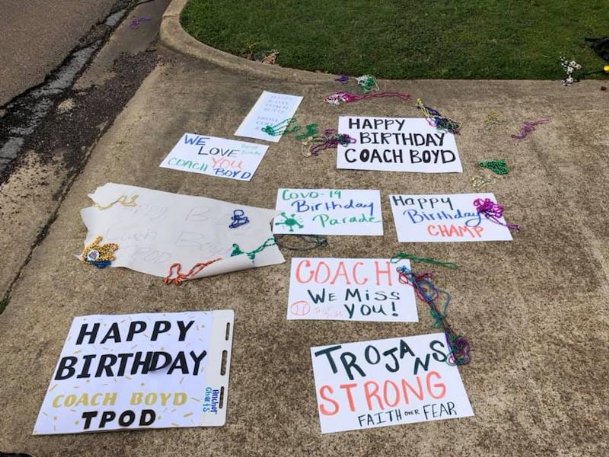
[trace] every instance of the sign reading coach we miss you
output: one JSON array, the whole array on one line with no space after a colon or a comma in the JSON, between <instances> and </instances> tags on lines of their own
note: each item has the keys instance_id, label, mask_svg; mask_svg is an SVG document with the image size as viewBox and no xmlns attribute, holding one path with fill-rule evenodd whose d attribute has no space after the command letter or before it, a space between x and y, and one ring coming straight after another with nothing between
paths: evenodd
<instances>
[{"instance_id":1,"label":"sign reading coach we miss you","mask_svg":"<svg viewBox=\"0 0 609 457\"><path fill-rule=\"evenodd\" d=\"M133 429L210 426L225 425L234 315L230 309L219 311L117 315L96 315L77 317L73 321L34 428L34 435L58 434Z\"/></svg>"},{"instance_id":2,"label":"sign reading coach we miss you","mask_svg":"<svg viewBox=\"0 0 609 457\"><path fill-rule=\"evenodd\" d=\"M321 427L322 433L329 433L429 421L474 416L456 365L447 363L449 351L444 333L315 347L311 348L311 352Z\"/></svg>"},{"instance_id":3,"label":"sign reading coach we miss you","mask_svg":"<svg viewBox=\"0 0 609 457\"><path fill-rule=\"evenodd\" d=\"M292 258L287 320L336 320L398 322L414 322L418 320L414 289L402 283L395 264L391 263L390 259L352 259L330 258ZM410 263L405 259L402 264L410 269Z\"/></svg>"},{"instance_id":4,"label":"sign reading coach we miss you","mask_svg":"<svg viewBox=\"0 0 609 457\"><path fill-rule=\"evenodd\" d=\"M340 117L338 131L342 134L347 134L356 140L354 143L343 145L339 144L337 148L337 168L342 169L437 173L463 172L454 135L449 132L441 131L430 125L424 118Z\"/></svg>"}]
</instances>

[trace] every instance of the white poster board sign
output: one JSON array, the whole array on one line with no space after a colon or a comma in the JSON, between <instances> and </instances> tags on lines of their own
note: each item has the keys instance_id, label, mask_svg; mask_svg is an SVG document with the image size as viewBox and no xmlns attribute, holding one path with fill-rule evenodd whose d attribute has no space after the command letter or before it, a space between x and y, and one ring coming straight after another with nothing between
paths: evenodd
<instances>
[{"instance_id":1,"label":"white poster board sign","mask_svg":"<svg viewBox=\"0 0 609 457\"><path fill-rule=\"evenodd\" d=\"M315 347L311 348L311 352L321 428L322 433L329 433L472 416L473 412L457 367L447 363L449 352L444 334L435 334Z\"/></svg>"},{"instance_id":2,"label":"white poster board sign","mask_svg":"<svg viewBox=\"0 0 609 457\"><path fill-rule=\"evenodd\" d=\"M381 322L417 322L418 318L414 291L412 287L401 283L396 267L389 259L351 259L329 258L292 258L287 320L335 320ZM401 264L410 269L410 262L406 260Z\"/></svg>"},{"instance_id":3,"label":"white poster board sign","mask_svg":"<svg viewBox=\"0 0 609 457\"><path fill-rule=\"evenodd\" d=\"M409 195L390 195L389 197L399 242L460 242L483 241L507 241L512 240L510 230L505 226L491 220L478 213L474 203L476 199L489 199L496 203L496 199L492 193L472 194ZM502 216L498 221L505 225L505 221Z\"/></svg>"},{"instance_id":4,"label":"white poster board sign","mask_svg":"<svg viewBox=\"0 0 609 457\"><path fill-rule=\"evenodd\" d=\"M108 183L89 195L95 205L81 210L81 217L88 230L84 246L89 246L97 237L102 236L102 243L113 243L117 245L111 267L123 267L164 278L191 271L196 265L213 262L185 279L192 279L281 263L285 260L274 241L269 224L276 211L201 197L175 194L132 186ZM243 253L235 255L235 244ZM246 253L254 253L253 258Z\"/></svg>"},{"instance_id":5,"label":"white poster board sign","mask_svg":"<svg viewBox=\"0 0 609 457\"><path fill-rule=\"evenodd\" d=\"M380 201L380 191L374 190L307 189L295 189L279 188L277 196L276 208L277 214L273 223L273 233L278 234L337 235L383 235L383 228Z\"/></svg>"},{"instance_id":6,"label":"white poster board sign","mask_svg":"<svg viewBox=\"0 0 609 457\"><path fill-rule=\"evenodd\" d=\"M264 91L236 131L235 136L247 137L274 142L279 142L282 135L271 135L261 130L268 126L285 126L287 120L293 117L298 107L302 100L302 96L275 93Z\"/></svg>"},{"instance_id":7,"label":"white poster board sign","mask_svg":"<svg viewBox=\"0 0 609 457\"><path fill-rule=\"evenodd\" d=\"M222 311L83 316L74 318L35 425L34 434L39 435L156 428L209 426L223 426L226 420L234 313L231 309Z\"/></svg>"},{"instance_id":8,"label":"white poster board sign","mask_svg":"<svg viewBox=\"0 0 609 457\"><path fill-rule=\"evenodd\" d=\"M436 173L463 172L454 135L449 132L443 132L428 124L427 120L420 118L348 117L339 117L338 132L354 138L355 142L346 146L339 144L337 148L337 168L344 169Z\"/></svg>"},{"instance_id":9,"label":"white poster board sign","mask_svg":"<svg viewBox=\"0 0 609 457\"><path fill-rule=\"evenodd\" d=\"M159 166L166 168L240 180L249 181L255 172L268 148L268 146L252 143L225 139L216 137L185 133Z\"/></svg>"}]
</instances>

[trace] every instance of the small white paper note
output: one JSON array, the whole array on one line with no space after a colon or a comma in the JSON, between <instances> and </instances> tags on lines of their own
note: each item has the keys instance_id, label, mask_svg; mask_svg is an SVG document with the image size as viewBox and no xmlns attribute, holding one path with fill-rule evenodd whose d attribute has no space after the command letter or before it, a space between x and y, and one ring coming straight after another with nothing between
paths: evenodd
<instances>
[{"instance_id":1,"label":"small white paper note","mask_svg":"<svg viewBox=\"0 0 609 457\"><path fill-rule=\"evenodd\" d=\"M232 310L219 311L115 315L95 315L76 317L70 329L34 428L34 435L77 433L99 431L208 426L223 426L226 420L234 314Z\"/></svg>"},{"instance_id":2,"label":"small white paper note","mask_svg":"<svg viewBox=\"0 0 609 457\"><path fill-rule=\"evenodd\" d=\"M391 263L389 259L351 259L329 258L292 258L287 320L334 320L384 322L418 322L416 302L413 288L400 282L396 264ZM400 265L410 268L410 262L400 261Z\"/></svg>"},{"instance_id":3,"label":"small white paper note","mask_svg":"<svg viewBox=\"0 0 609 457\"><path fill-rule=\"evenodd\" d=\"M443 132L428 124L424 118L351 117L339 117L339 133L346 134L355 139L354 143L344 146L339 144L337 148L337 168L344 169L435 173L463 172L454 135L449 132Z\"/></svg>"},{"instance_id":4,"label":"small white paper note","mask_svg":"<svg viewBox=\"0 0 609 457\"><path fill-rule=\"evenodd\" d=\"M447 363L449 350L444 333L315 347L311 351L321 429L322 433L329 433L473 416L473 411L456 365Z\"/></svg>"},{"instance_id":5,"label":"small white paper note","mask_svg":"<svg viewBox=\"0 0 609 457\"><path fill-rule=\"evenodd\" d=\"M230 140L216 137L185 133L159 166L166 168L240 180L249 181L255 172L267 150L269 146L252 143Z\"/></svg>"},{"instance_id":6,"label":"small white paper note","mask_svg":"<svg viewBox=\"0 0 609 457\"><path fill-rule=\"evenodd\" d=\"M194 279L246 269L283 263L284 259L274 241L269 225L276 211L201 197L175 194L132 186L108 183L89 195L95 205L81 210L81 217L88 230L85 245L92 243L98 236L102 237L101 244L114 243L118 245L111 267L122 267L157 276L175 278L179 272L185 275L199 263L214 262L185 279ZM235 253L234 244L239 246L241 253ZM253 259L245 253L256 251Z\"/></svg>"},{"instance_id":7,"label":"small white paper note","mask_svg":"<svg viewBox=\"0 0 609 457\"><path fill-rule=\"evenodd\" d=\"M252 138L274 142L279 142L282 135L271 135L261 130L267 126L277 126L278 129L287 124L284 122L293 117L298 107L302 100L302 96L275 93L264 91L243 121L235 133L235 136Z\"/></svg>"},{"instance_id":8,"label":"small white paper note","mask_svg":"<svg viewBox=\"0 0 609 457\"><path fill-rule=\"evenodd\" d=\"M483 241L506 241L513 240L510 231L505 225L505 220L502 216L499 220L500 224L489 219L478 213L474 204L475 199L490 199L496 203L496 199L492 193L472 194L411 195L389 195L391 206L399 242L460 242Z\"/></svg>"},{"instance_id":9,"label":"small white paper note","mask_svg":"<svg viewBox=\"0 0 609 457\"><path fill-rule=\"evenodd\" d=\"M374 190L307 189L291 189L283 188L278 190L276 208L278 215L274 218L273 232L277 234L341 235L383 235L382 217L380 203L380 191Z\"/></svg>"}]
</instances>

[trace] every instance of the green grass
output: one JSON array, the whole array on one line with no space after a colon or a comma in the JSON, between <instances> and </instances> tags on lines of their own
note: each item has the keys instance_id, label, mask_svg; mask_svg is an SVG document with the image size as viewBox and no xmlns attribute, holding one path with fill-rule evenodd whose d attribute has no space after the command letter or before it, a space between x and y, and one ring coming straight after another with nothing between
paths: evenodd
<instances>
[{"instance_id":1,"label":"green grass","mask_svg":"<svg viewBox=\"0 0 609 457\"><path fill-rule=\"evenodd\" d=\"M206 44L240 56L251 46L258 51L279 50L278 64L282 66L354 75L369 74L386 78L443 78L562 79L564 74L557 59L562 55L575 60L584 66L584 71L600 70L605 63L585 45L583 38L609 35L609 8L604 0L295 0L191 0L182 14L182 24L189 33Z\"/></svg>"}]
</instances>

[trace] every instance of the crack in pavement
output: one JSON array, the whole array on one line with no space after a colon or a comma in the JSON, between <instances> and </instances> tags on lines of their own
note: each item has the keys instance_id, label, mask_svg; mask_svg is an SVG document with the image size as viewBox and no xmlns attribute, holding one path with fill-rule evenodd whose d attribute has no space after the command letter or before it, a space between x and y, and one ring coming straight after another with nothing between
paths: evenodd
<instances>
[{"instance_id":1,"label":"crack in pavement","mask_svg":"<svg viewBox=\"0 0 609 457\"><path fill-rule=\"evenodd\" d=\"M91 44L86 40L43 85L36 87L9 103L8 111L0 112L0 142L4 139L15 156L0 158L0 257L4 261L0 273L0 313L8 303L12 289L18 281L24 267L29 263L34 251L44 239L49 228L55 220L62 203L71 186L85 165L96 144L160 60L156 50L158 31L150 30L143 48L140 34L137 51L121 49L109 63L107 77L83 88L78 85L84 74L98 59L101 48L107 54L105 43L111 38L130 42L129 36L121 35L129 9L124 8L115 13L111 12L104 23L119 24L113 34L103 41L95 39L95 51L91 52ZM155 9L164 8L161 2L155 2Z\"/></svg>"},{"instance_id":2,"label":"crack in pavement","mask_svg":"<svg viewBox=\"0 0 609 457\"><path fill-rule=\"evenodd\" d=\"M2 109L2 116L0 120L0 143L4 143L0 149L0 183L6 179L7 173L2 173L23 149L27 137L33 133L53 107L58 99L68 90L90 62L95 53L100 50L113 30L127 14L129 10L128 3L123 0L119 0L102 23L94 25L58 67L48 75L43 83L28 90L7 103Z\"/></svg>"}]
</instances>

